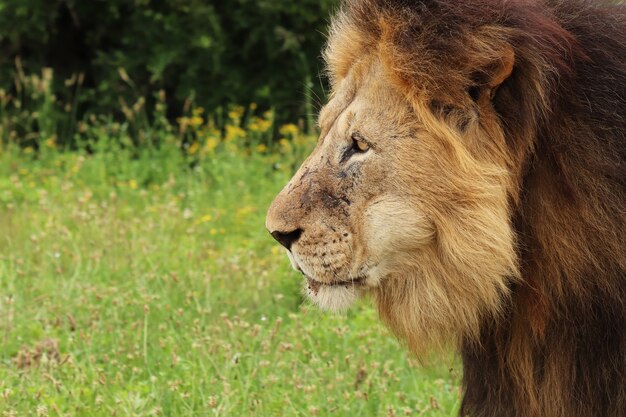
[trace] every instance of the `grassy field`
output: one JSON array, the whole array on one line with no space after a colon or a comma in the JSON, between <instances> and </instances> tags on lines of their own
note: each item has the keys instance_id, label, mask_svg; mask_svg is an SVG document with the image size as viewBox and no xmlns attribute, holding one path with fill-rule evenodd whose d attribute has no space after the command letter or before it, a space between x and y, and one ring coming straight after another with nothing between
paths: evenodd
<instances>
[{"instance_id":1,"label":"grassy field","mask_svg":"<svg viewBox=\"0 0 626 417\"><path fill-rule=\"evenodd\" d=\"M117 129L97 131L98 141L80 151L60 152L53 139L42 141L39 150L3 145L0 150L0 416L403 416L455 416L459 401L459 363L451 356L423 369L383 327L366 299L343 317L319 312L301 299L301 277L290 269L286 257L263 228L266 208L313 143L288 125L281 133L291 138L269 146L257 144L241 131L229 129L224 143L210 138L181 147L172 140L157 147L117 146L122 140L107 140ZM201 125L201 117L180 120L181 125ZM259 119L253 130L266 128Z\"/></svg>"}]
</instances>

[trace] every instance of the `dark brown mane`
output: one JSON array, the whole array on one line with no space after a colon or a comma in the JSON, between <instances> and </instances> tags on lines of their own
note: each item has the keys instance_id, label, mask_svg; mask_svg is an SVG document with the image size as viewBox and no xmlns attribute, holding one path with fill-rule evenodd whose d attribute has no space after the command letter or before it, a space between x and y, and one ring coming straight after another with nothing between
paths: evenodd
<instances>
[{"instance_id":1,"label":"dark brown mane","mask_svg":"<svg viewBox=\"0 0 626 417\"><path fill-rule=\"evenodd\" d=\"M511 216L517 234L522 280L511 284L512 298L503 317L484 322L480 342L461 340L465 394L461 414L498 417L581 416L625 417L626 413L626 7L605 1L563 0L534 1L514 0L349 0L344 3L339 24L358 32L353 49L354 61L366 50L381 48L386 63L410 97L429 97L450 107L470 109L466 91L484 82L503 48L511 47L516 61L510 77L498 88L493 103L515 163L511 168L519 181L511 197ZM348 70L328 52L327 59L334 82L338 82Z\"/></svg>"}]
</instances>

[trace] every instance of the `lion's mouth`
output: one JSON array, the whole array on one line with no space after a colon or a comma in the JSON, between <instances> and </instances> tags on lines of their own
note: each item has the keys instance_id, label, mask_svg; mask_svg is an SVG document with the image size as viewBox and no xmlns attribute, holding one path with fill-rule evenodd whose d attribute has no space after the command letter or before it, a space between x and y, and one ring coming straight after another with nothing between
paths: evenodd
<instances>
[{"instance_id":1,"label":"lion's mouth","mask_svg":"<svg viewBox=\"0 0 626 417\"><path fill-rule=\"evenodd\" d=\"M357 277L352 279L346 280L337 281L329 282L324 282L318 281L312 278L305 275L307 282L308 289L315 294L317 294L320 288L324 286L329 287L340 287L361 286L365 284L366 277Z\"/></svg>"},{"instance_id":2,"label":"lion's mouth","mask_svg":"<svg viewBox=\"0 0 626 417\"><path fill-rule=\"evenodd\" d=\"M303 275L307 282L308 289L312 294L317 295L320 289L324 287L327 288L337 288L341 287L345 288L364 287L367 283L367 276L363 275L360 275L353 278L342 280L337 280L329 282L325 282L319 281L307 275L292 256L289 256L290 259L294 268Z\"/></svg>"}]
</instances>

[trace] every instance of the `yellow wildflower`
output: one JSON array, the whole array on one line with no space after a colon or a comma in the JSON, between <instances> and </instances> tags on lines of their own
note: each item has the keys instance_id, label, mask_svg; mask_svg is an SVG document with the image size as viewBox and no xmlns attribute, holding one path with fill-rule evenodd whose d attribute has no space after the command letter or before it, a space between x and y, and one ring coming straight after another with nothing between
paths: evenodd
<instances>
[{"instance_id":1,"label":"yellow wildflower","mask_svg":"<svg viewBox=\"0 0 626 417\"><path fill-rule=\"evenodd\" d=\"M244 108L241 106L234 106L229 113L229 118L233 120L237 120L240 119L244 112Z\"/></svg>"},{"instance_id":2,"label":"yellow wildflower","mask_svg":"<svg viewBox=\"0 0 626 417\"><path fill-rule=\"evenodd\" d=\"M202 107L198 107L194 109L192 113L193 113L193 116L201 116L204 112L204 108Z\"/></svg>"},{"instance_id":3,"label":"yellow wildflower","mask_svg":"<svg viewBox=\"0 0 626 417\"><path fill-rule=\"evenodd\" d=\"M218 145L219 144L219 140L217 138L210 136L212 137L208 137L206 141L205 148L206 152L210 153L213 152Z\"/></svg>"},{"instance_id":4,"label":"yellow wildflower","mask_svg":"<svg viewBox=\"0 0 626 417\"><path fill-rule=\"evenodd\" d=\"M204 123L204 119L202 117L198 116L193 116L193 117L189 119L189 124L193 127L197 127L203 124Z\"/></svg>"},{"instance_id":5,"label":"yellow wildflower","mask_svg":"<svg viewBox=\"0 0 626 417\"><path fill-rule=\"evenodd\" d=\"M256 117L254 117L248 127L250 131L264 133L268 131L272 125L272 122L269 120Z\"/></svg>"},{"instance_id":6,"label":"yellow wildflower","mask_svg":"<svg viewBox=\"0 0 626 417\"><path fill-rule=\"evenodd\" d=\"M267 146L264 144L258 144L256 148L257 152L262 153L263 153L267 150Z\"/></svg>"},{"instance_id":7,"label":"yellow wildflower","mask_svg":"<svg viewBox=\"0 0 626 417\"><path fill-rule=\"evenodd\" d=\"M195 223L196 225L199 224L205 223L211 221L213 218L211 214L206 214L198 219Z\"/></svg>"},{"instance_id":8,"label":"yellow wildflower","mask_svg":"<svg viewBox=\"0 0 626 417\"><path fill-rule=\"evenodd\" d=\"M225 140L228 141L232 141L232 140L245 137L246 133L243 129L237 126L227 125L226 127L226 131Z\"/></svg>"},{"instance_id":9,"label":"yellow wildflower","mask_svg":"<svg viewBox=\"0 0 626 417\"><path fill-rule=\"evenodd\" d=\"M56 139L54 136L49 138L44 142L47 147L52 149L56 148Z\"/></svg>"},{"instance_id":10,"label":"yellow wildflower","mask_svg":"<svg viewBox=\"0 0 626 417\"><path fill-rule=\"evenodd\" d=\"M213 228L211 229L210 230L210 235L216 235L218 232L218 230L214 228Z\"/></svg>"},{"instance_id":11,"label":"yellow wildflower","mask_svg":"<svg viewBox=\"0 0 626 417\"><path fill-rule=\"evenodd\" d=\"M131 178L128 182L129 187L134 190L138 188L138 184L136 180L132 179Z\"/></svg>"},{"instance_id":12,"label":"yellow wildflower","mask_svg":"<svg viewBox=\"0 0 626 417\"><path fill-rule=\"evenodd\" d=\"M248 130L250 130L252 132L257 132L259 131L259 127L258 123L254 120L248 125Z\"/></svg>"},{"instance_id":13,"label":"yellow wildflower","mask_svg":"<svg viewBox=\"0 0 626 417\"><path fill-rule=\"evenodd\" d=\"M295 136L299 131L298 127L294 124L286 124L282 126L281 126L279 130L279 133L284 136Z\"/></svg>"},{"instance_id":14,"label":"yellow wildflower","mask_svg":"<svg viewBox=\"0 0 626 417\"><path fill-rule=\"evenodd\" d=\"M198 151L200 146L198 142L194 142L188 147L187 151L189 155L195 155Z\"/></svg>"},{"instance_id":15,"label":"yellow wildflower","mask_svg":"<svg viewBox=\"0 0 626 417\"><path fill-rule=\"evenodd\" d=\"M259 123L261 131L264 132L268 131L271 127L272 125L272 121L270 120L264 119L259 122Z\"/></svg>"}]
</instances>

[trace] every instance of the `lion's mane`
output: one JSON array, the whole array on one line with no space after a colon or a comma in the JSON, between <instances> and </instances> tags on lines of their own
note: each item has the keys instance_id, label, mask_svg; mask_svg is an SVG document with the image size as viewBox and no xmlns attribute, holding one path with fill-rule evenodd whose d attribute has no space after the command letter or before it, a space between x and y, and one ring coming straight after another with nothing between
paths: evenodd
<instances>
[{"instance_id":1,"label":"lion's mane","mask_svg":"<svg viewBox=\"0 0 626 417\"><path fill-rule=\"evenodd\" d=\"M513 185L510 192L510 217L515 230L520 277L510 281L510 296L501 315L483 319L478 337L466 337L460 342L464 368L464 396L461 415L500 417L507 416L626 416L626 7L605 1L563 0L533 1L511 0L347 0L333 23L326 58L332 82L341 79L366 51L377 49L409 100L431 96L434 106L454 114L456 105L466 99L468 86L481 84L505 50L512 50L515 60L512 73L499 87L492 101L513 159L511 166ZM459 113L460 127L469 114Z\"/></svg>"}]
</instances>

